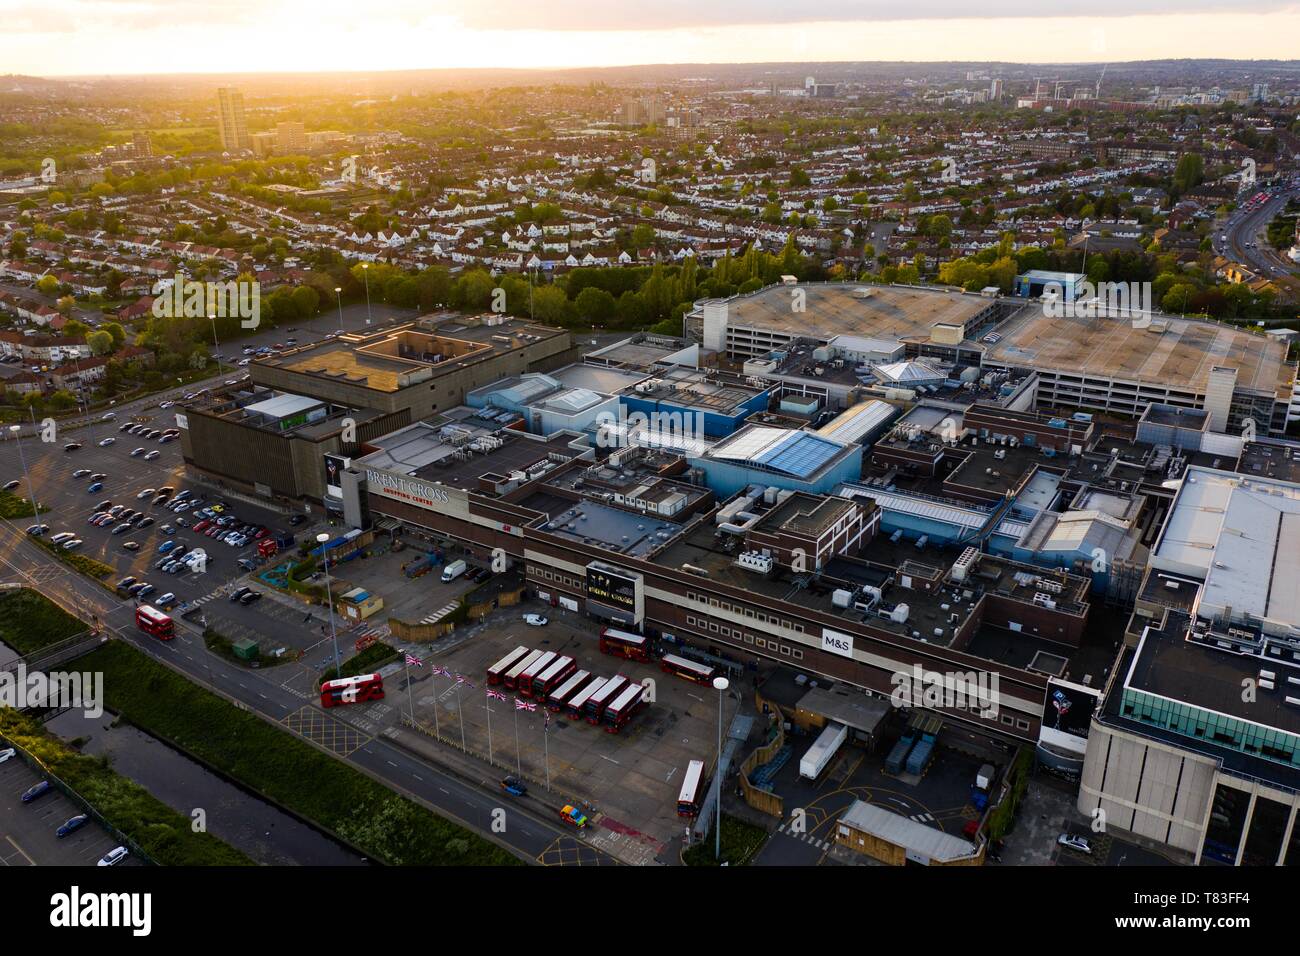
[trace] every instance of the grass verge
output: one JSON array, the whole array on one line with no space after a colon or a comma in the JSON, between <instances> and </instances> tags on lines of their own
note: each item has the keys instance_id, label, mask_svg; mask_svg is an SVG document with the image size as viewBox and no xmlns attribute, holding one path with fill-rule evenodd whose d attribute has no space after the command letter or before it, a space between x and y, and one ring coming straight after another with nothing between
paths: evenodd
<instances>
[{"instance_id":1,"label":"grass verge","mask_svg":"<svg viewBox=\"0 0 1300 956\"><path fill-rule=\"evenodd\" d=\"M87 625L37 592L27 588L0 591L0 641L25 656L89 630Z\"/></svg>"},{"instance_id":2,"label":"grass verge","mask_svg":"<svg viewBox=\"0 0 1300 956\"><path fill-rule=\"evenodd\" d=\"M193 753L257 793L261 793L357 846L376 860L395 865L519 865L518 859L489 841L399 795L354 768L203 689L122 642L112 641L80 659L80 668L104 673L106 706L145 731Z\"/></svg>"},{"instance_id":3,"label":"grass verge","mask_svg":"<svg viewBox=\"0 0 1300 956\"><path fill-rule=\"evenodd\" d=\"M104 758L79 754L61 740L49 734L38 719L4 707L0 712L0 735L37 758L48 771L70 787L113 827L130 839L158 864L173 866L215 866L252 865L252 860L209 833L193 831L190 819L164 804L142 787L112 770Z\"/></svg>"},{"instance_id":4,"label":"grass verge","mask_svg":"<svg viewBox=\"0 0 1300 956\"><path fill-rule=\"evenodd\" d=\"M710 830L707 839L685 850L682 855L683 861L689 866L717 866L725 863L731 866L744 866L750 863L767 838L766 830L724 813L722 820L721 860L715 859L716 823Z\"/></svg>"}]
</instances>

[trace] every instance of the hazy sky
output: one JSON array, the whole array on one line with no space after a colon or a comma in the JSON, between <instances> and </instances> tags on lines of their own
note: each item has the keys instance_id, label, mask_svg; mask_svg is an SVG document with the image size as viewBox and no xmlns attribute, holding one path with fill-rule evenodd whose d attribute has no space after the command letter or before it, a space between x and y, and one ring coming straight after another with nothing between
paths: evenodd
<instances>
[{"instance_id":1,"label":"hazy sky","mask_svg":"<svg viewBox=\"0 0 1300 956\"><path fill-rule=\"evenodd\" d=\"M582 67L649 63L901 60L1003 60L1021 62L1106 62L1165 57L1300 58L1300 2L1197 0L825 0L595 0L223 0L0 0L0 73L57 75L410 69L456 67Z\"/></svg>"}]
</instances>

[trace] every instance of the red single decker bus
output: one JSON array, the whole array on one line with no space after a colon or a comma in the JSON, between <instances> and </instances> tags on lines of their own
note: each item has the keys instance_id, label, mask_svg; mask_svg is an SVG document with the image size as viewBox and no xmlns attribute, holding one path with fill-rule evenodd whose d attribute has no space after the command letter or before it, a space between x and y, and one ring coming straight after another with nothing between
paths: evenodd
<instances>
[{"instance_id":1,"label":"red single decker bus","mask_svg":"<svg viewBox=\"0 0 1300 956\"><path fill-rule=\"evenodd\" d=\"M629 680L623 675L616 675L611 678L598 690L589 697L584 705L583 712L588 722L595 725L600 723L604 710L615 698Z\"/></svg>"},{"instance_id":2,"label":"red single decker bus","mask_svg":"<svg viewBox=\"0 0 1300 956\"><path fill-rule=\"evenodd\" d=\"M650 642L645 636L610 628L602 630L599 641L599 649L603 653L644 662L650 662Z\"/></svg>"},{"instance_id":3,"label":"red single decker bus","mask_svg":"<svg viewBox=\"0 0 1300 956\"><path fill-rule=\"evenodd\" d=\"M715 668L676 655L668 654L661 659L661 670L672 675L700 684L706 685L711 683L715 675Z\"/></svg>"},{"instance_id":4,"label":"red single decker bus","mask_svg":"<svg viewBox=\"0 0 1300 956\"><path fill-rule=\"evenodd\" d=\"M646 706L646 689L644 685L633 682L623 688L606 708L603 715L604 730L610 733L618 733L634 715Z\"/></svg>"},{"instance_id":5,"label":"red single decker bus","mask_svg":"<svg viewBox=\"0 0 1300 956\"><path fill-rule=\"evenodd\" d=\"M530 686L525 692L535 700L539 702L544 702L551 691L560 686L576 669L576 664L573 658L568 656L561 656L556 659L532 680Z\"/></svg>"},{"instance_id":6,"label":"red single decker bus","mask_svg":"<svg viewBox=\"0 0 1300 956\"><path fill-rule=\"evenodd\" d=\"M521 658L528 654L529 650L526 646L519 646L489 668L486 673L488 684L497 685L501 683L504 676Z\"/></svg>"},{"instance_id":7,"label":"red single decker bus","mask_svg":"<svg viewBox=\"0 0 1300 956\"><path fill-rule=\"evenodd\" d=\"M150 605L139 605L136 610L136 625L142 631L163 641L167 641L173 639L175 635L174 619Z\"/></svg>"},{"instance_id":8,"label":"red single decker bus","mask_svg":"<svg viewBox=\"0 0 1300 956\"><path fill-rule=\"evenodd\" d=\"M321 688L321 705L326 708L341 704L361 703L381 699L385 696L382 677L378 672L322 682Z\"/></svg>"},{"instance_id":9,"label":"red single decker bus","mask_svg":"<svg viewBox=\"0 0 1300 956\"><path fill-rule=\"evenodd\" d=\"M570 676L546 697L546 705L553 712L557 713L563 710L566 703L575 692L587 682L591 676L590 672L583 670L578 670Z\"/></svg>"}]
</instances>

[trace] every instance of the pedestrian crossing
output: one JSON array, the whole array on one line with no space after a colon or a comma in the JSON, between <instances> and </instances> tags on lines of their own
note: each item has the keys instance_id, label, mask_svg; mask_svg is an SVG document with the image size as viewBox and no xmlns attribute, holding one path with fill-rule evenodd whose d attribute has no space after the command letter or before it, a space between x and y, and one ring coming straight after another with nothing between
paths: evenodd
<instances>
[{"instance_id":1,"label":"pedestrian crossing","mask_svg":"<svg viewBox=\"0 0 1300 956\"><path fill-rule=\"evenodd\" d=\"M823 851L829 850L833 845L831 841L825 840L806 832L795 832L789 823L785 822L777 827L777 832L801 841L817 848Z\"/></svg>"},{"instance_id":2,"label":"pedestrian crossing","mask_svg":"<svg viewBox=\"0 0 1300 956\"><path fill-rule=\"evenodd\" d=\"M459 605L455 602L445 606L425 617L418 623L425 624L429 624L436 623L456 609Z\"/></svg>"},{"instance_id":3,"label":"pedestrian crossing","mask_svg":"<svg viewBox=\"0 0 1300 956\"><path fill-rule=\"evenodd\" d=\"M390 635L391 631L387 623L368 626L358 630L354 628L351 633L355 638L358 641L373 637L377 640L382 640Z\"/></svg>"}]
</instances>

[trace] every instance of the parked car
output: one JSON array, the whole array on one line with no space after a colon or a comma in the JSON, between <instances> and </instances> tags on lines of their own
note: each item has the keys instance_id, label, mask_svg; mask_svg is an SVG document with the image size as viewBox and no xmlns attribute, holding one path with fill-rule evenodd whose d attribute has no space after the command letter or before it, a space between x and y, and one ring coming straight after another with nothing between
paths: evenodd
<instances>
[{"instance_id":1,"label":"parked car","mask_svg":"<svg viewBox=\"0 0 1300 956\"><path fill-rule=\"evenodd\" d=\"M12 491L21 485L21 479L13 479L6 483L5 483L3 487L5 491Z\"/></svg>"},{"instance_id":2,"label":"parked car","mask_svg":"<svg viewBox=\"0 0 1300 956\"><path fill-rule=\"evenodd\" d=\"M125 550L131 552L137 552L141 549L139 543L134 541L127 541L120 546Z\"/></svg>"},{"instance_id":3,"label":"parked car","mask_svg":"<svg viewBox=\"0 0 1300 956\"><path fill-rule=\"evenodd\" d=\"M500 781L501 789L512 796L524 796L528 791L526 785L517 777L512 775L504 778Z\"/></svg>"},{"instance_id":4,"label":"parked car","mask_svg":"<svg viewBox=\"0 0 1300 956\"><path fill-rule=\"evenodd\" d=\"M103 482L95 482L87 488L88 493L96 493L103 490Z\"/></svg>"},{"instance_id":5,"label":"parked car","mask_svg":"<svg viewBox=\"0 0 1300 956\"><path fill-rule=\"evenodd\" d=\"M88 823L90 818L87 814L79 814L69 819L56 830L56 837L62 838L67 836L84 826Z\"/></svg>"},{"instance_id":6,"label":"parked car","mask_svg":"<svg viewBox=\"0 0 1300 956\"><path fill-rule=\"evenodd\" d=\"M7 748L0 751L0 764L1 764L16 756L16 750L13 748Z\"/></svg>"},{"instance_id":7,"label":"parked car","mask_svg":"<svg viewBox=\"0 0 1300 956\"><path fill-rule=\"evenodd\" d=\"M103 439L98 442L99 447L107 447L115 444L116 438L110 436Z\"/></svg>"},{"instance_id":8,"label":"parked car","mask_svg":"<svg viewBox=\"0 0 1300 956\"><path fill-rule=\"evenodd\" d=\"M177 599L175 594L171 592L167 592L152 602L156 607L162 608L166 608L175 603Z\"/></svg>"},{"instance_id":9,"label":"parked car","mask_svg":"<svg viewBox=\"0 0 1300 956\"><path fill-rule=\"evenodd\" d=\"M48 780L43 780L30 788L22 794L21 799L22 803L30 803L49 792L52 788Z\"/></svg>"},{"instance_id":10,"label":"parked car","mask_svg":"<svg viewBox=\"0 0 1300 956\"><path fill-rule=\"evenodd\" d=\"M75 442L71 442L64 445L64 452L72 452L80 449L83 447L81 443Z\"/></svg>"},{"instance_id":11,"label":"parked car","mask_svg":"<svg viewBox=\"0 0 1300 956\"><path fill-rule=\"evenodd\" d=\"M138 457L146 453L147 449L143 447L137 447L130 452L130 457Z\"/></svg>"},{"instance_id":12,"label":"parked car","mask_svg":"<svg viewBox=\"0 0 1300 956\"><path fill-rule=\"evenodd\" d=\"M91 470L86 468L81 468L74 471L72 477L75 479L80 479L91 474Z\"/></svg>"},{"instance_id":13,"label":"parked car","mask_svg":"<svg viewBox=\"0 0 1300 956\"><path fill-rule=\"evenodd\" d=\"M1088 855L1092 854L1092 848L1088 840L1081 836L1065 833L1058 835L1057 844Z\"/></svg>"},{"instance_id":14,"label":"parked car","mask_svg":"<svg viewBox=\"0 0 1300 956\"><path fill-rule=\"evenodd\" d=\"M523 615L523 619L525 623L531 626L544 626L548 624L548 618L542 615L532 613Z\"/></svg>"},{"instance_id":15,"label":"parked car","mask_svg":"<svg viewBox=\"0 0 1300 956\"><path fill-rule=\"evenodd\" d=\"M129 851L123 846L118 846L111 850L98 861L97 866L112 866L120 864L129 855Z\"/></svg>"},{"instance_id":16,"label":"parked car","mask_svg":"<svg viewBox=\"0 0 1300 956\"><path fill-rule=\"evenodd\" d=\"M37 524L27 527L26 532L27 534L38 537L48 532L50 527L48 524Z\"/></svg>"},{"instance_id":17,"label":"parked car","mask_svg":"<svg viewBox=\"0 0 1300 956\"><path fill-rule=\"evenodd\" d=\"M61 546L64 550L70 551L80 547L83 543L82 539L73 538L73 539L64 542Z\"/></svg>"},{"instance_id":18,"label":"parked car","mask_svg":"<svg viewBox=\"0 0 1300 956\"><path fill-rule=\"evenodd\" d=\"M161 453L156 450L152 450L145 454L144 459L147 461L154 461L159 457Z\"/></svg>"},{"instance_id":19,"label":"parked car","mask_svg":"<svg viewBox=\"0 0 1300 956\"><path fill-rule=\"evenodd\" d=\"M241 598L239 602L242 606L247 606L261 599L262 595L261 592L251 590Z\"/></svg>"}]
</instances>

